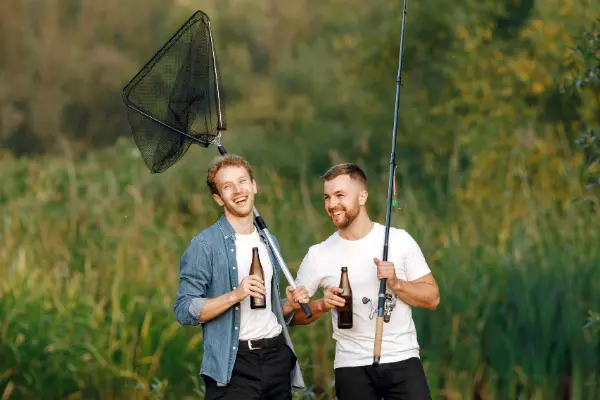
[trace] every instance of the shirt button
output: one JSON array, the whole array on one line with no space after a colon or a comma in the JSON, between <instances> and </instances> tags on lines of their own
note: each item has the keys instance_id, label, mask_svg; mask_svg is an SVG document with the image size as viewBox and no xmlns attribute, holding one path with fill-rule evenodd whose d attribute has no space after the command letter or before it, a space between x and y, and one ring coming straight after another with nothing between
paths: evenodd
<instances>
[{"instance_id":1,"label":"shirt button","mask_svg":"<svg viewBox=\"0 0 600 400\"><path fill-rule=\"evenodd\" d=\"M234 308L237 310L240 308L238 307Z\"/></svg>"},{"instance_id":2,"label":"shirt button","mask_svg":"<svg viewBox=\"0 0 600 400\"><path fill-rule=\"evenodd\" d=\"M236 325L235 330L238 330L238 327Z\"/></svg>"},{"instance_id":3,"label":"shirt button","mask_svg":"<svg viewBox=\"0 0 600 400\"><path fill-rule=\"evenodd\" d=\"M237 267L233 267L233 270L237 269L235 268Z\"/></svg>"},{"instance_id":4,"label":"shirt button","mask_svg":"<svg viewBox=\"0 0 600 400\"><path fill-rule=\"evenodd\" d=\"M235 251L233 250L235 249L231 249L231 252Z\"/></svg>"},{"instance_id":5,"label":"shirt button","mask_svg":"<svg viewBox=\"0 0 600 400\"><path fill-rule=\"evenodd\" d=\"M237 349L235 348L237 347L233 346L233 350Z\"/></svg>"}]
</instances>

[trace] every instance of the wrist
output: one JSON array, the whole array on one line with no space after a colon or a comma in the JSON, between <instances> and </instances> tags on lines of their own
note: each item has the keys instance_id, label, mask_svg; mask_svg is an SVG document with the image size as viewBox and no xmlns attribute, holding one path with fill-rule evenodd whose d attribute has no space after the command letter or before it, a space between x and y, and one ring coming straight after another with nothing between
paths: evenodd
<instances>
[{"instance_id":1,"label":"wrist","mask_svg":"<svg viewBox=\"0 0 600 400\"><path fill-rule=\"evenodd\" d=\"M318 302L317 307L316 307L318 312L321 313L325 313L328 311L326 305L325 307L325 303L323 299L320 299Z\"/></svg>"},{"instance_id":2,"label":"wrist","mask_svg":"<svg viewBox=\"0 0 600 400\"><path fill-rule=\"evenodd\" d=\"M394 278L394 279L390 281L390 287L394 292L398 293L398 294L402 292L403 288L404 288L403 281L397 278Z\"/></svg>"},{"instance_id":3,"label":"wrist","mask_svg":"<svg viewBox=\"0 0 600 400\"><path fill-rule=\"evenodd\" d=\"M286 316L294 310L288 299L287 299L283 302L282 307L282 311L284 315L285 316Z\"/></svg>"},{"instance_id":4,"label":"wrist","mask_svg":"<svg viewBox=\"0 0 600 400\"><path fill-rule=\"evenodd\" d=\"M229 301L235 304L241 302L241 301L238 297L235 289L229 293Z\"/></svg>"}]
</instances>

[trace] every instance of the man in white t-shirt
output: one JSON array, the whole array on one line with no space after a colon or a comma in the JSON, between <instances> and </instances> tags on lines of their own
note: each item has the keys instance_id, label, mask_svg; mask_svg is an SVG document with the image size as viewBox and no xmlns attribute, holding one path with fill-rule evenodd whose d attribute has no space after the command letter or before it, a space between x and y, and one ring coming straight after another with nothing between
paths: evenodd
<instances>
[{"instance_id":1,"label":"man in white t-shirt","mask_svg":"<svg viewBox=\"0 0 600 400\"><path fill-rule=\"evenodd\" d=\"M337 231L324 241L310 247L297 272L296 284L306 287L311 298L319 288L324 288L324 298L309 303L313 316L309 321L304 314L296 313L292 322L299 325L311 323L330 310L336 347L334 364L336 394L339 400L402 399L418 400L430 398L430 393L420 358L417 334L412 317L411 307L421 307L434 310L439 303L439 289L418 243L404 230L390 227L388 261L381 261L383 250L385 226L370 220L366 208L368 195L366 175L360 167L354 164L341 164L331 168L324 176L324 196L325 208ZM380 365L373 367L373 356L379 283L382 278L387 278L388 307L391 311L389 322L384 324ZM339 329L337 307L344 305L344 299L338 296L341 292L340 286L341 267L347 267L348 274L353 296L353 326L349 329Z\"/></svg>"},{"instance_id":2,"label":"man in white t-shirt","mask_svg":"<svg viewBox=\"0 0 600 400\"><path fill-rule=\"evenodd\" d=\"M207 184L217 204L223 208L223 213L216 223L205 229L192 239L180 261L180 280L174 307L175 318L182 325L201 326L203 334L203 351L200 372L206 387L205 399L246 399L250 400L269 399L292 400L292 391L302 390L305 386L287 326L293 312L301 308L300 303L307 303L309 298L304 287L286 287L286 300L280 300L279 265L273 252L254 225L254 198L257 188L252 169L244 158L228 154L216 158L207 173ZM249 273L253 255L253 248L258 248L258 256L264 271L264 279ZM251 298L266 299L265 309L251 309ZM270 236L277 247L277 238Z\"/></svg>"}]
</instances>

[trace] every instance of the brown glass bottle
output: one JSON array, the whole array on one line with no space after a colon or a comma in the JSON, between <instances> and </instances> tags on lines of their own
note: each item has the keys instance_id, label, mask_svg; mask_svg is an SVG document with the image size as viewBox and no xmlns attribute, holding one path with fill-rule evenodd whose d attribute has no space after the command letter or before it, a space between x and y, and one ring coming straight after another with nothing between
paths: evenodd
<instances>
[{"instance_id":1,"label":"brown glass bottle","mask_svg":"<svg viewBox=\"0 0 600 400\"><path fill-rule=\"evenodd\" d=\"M352 302L353 299L351 286L349 280L348 274L347 267L342 267L341 272L340 287L343 291L339 296L345 299L345 305L342 307L337 307L338 313L338 329L351 329L353 326L353 307Z\"/></svg>"},{"instance_id":2,"label":"brown glass bottle","mask_svg":"<svg viewBox=\"0 0 600 400\"><path fill-rule=\"evenodd\" d=\"M259 254L259 250L257 246L252 249L252 260L249 275L255 275L264 281L264 272L260 261ZM260 299L250 295L250 305L251 309L266 309L266 298L264 297Z\"/></svg>"}]
</instances>

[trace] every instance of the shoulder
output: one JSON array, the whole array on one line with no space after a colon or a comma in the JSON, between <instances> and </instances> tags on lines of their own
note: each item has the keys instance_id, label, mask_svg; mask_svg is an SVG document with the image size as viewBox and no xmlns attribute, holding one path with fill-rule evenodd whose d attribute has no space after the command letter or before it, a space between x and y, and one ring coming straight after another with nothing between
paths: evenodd
<instances>
[{"instance_id":1,"label":"shoulder","mask_svg":"<svg viewBox=\"0 0 600 400\"><path fill-rule=\"evenodd\" d=\"M191 238L188 244L188 248L201 249L208 253L210 253L213 247L218 246L219 242L224 242L223 234L217 223L216 223L204 229Z\"/></svg>"},{"instance_id":2,"label":"shoulder","mask_svg":"<svg viewBox=\"0 0 600 400\"><path fill-rule=\"evenodd\" d=\"M280 249L281 251L280 245L276 236L272 234L269 233L269 236L270 238L273 242L279 251Z\"/></svg>"},{"instance_id":3,"label":"shoulder","mask_svg":"<svg viewBox=\"0 0 600 400\"><path fill-rule=\"evenodd\" d=\"M413 236L406 230L402 228L396 227L390 227L389 237L390 239L390 245L395 248L399 248L405 251L412 251L416 246L418 249L419 245ZM381 224L378 224L378 229L383 237L385 230L385 226Z\"/></svg>"},{"instance_id":4,"label":"shoulder","mask_svg":"<svg viewBox=\"0 0 600 400\"><path fill-rule=\"evenodd\" d=\"M322 241L312 245L308 248L308 253L312 255L321 254L335 247L339 242L339 233L336 231L327 238Z\"/></svg>"},{"instance_id":5,"label":"shoulder","mask_svg":"<svg viewBox=\"0 0 600 400\"><path fill-rule=\"evenodd\" d=\"M309 247L301 263L300 267L304 268L311 267L316 267L317 261L321 259L325 255L329 252L327 251L334 247L336 242L337 232L328 237L328 238Z\"/></svg>"}]
</instances>

